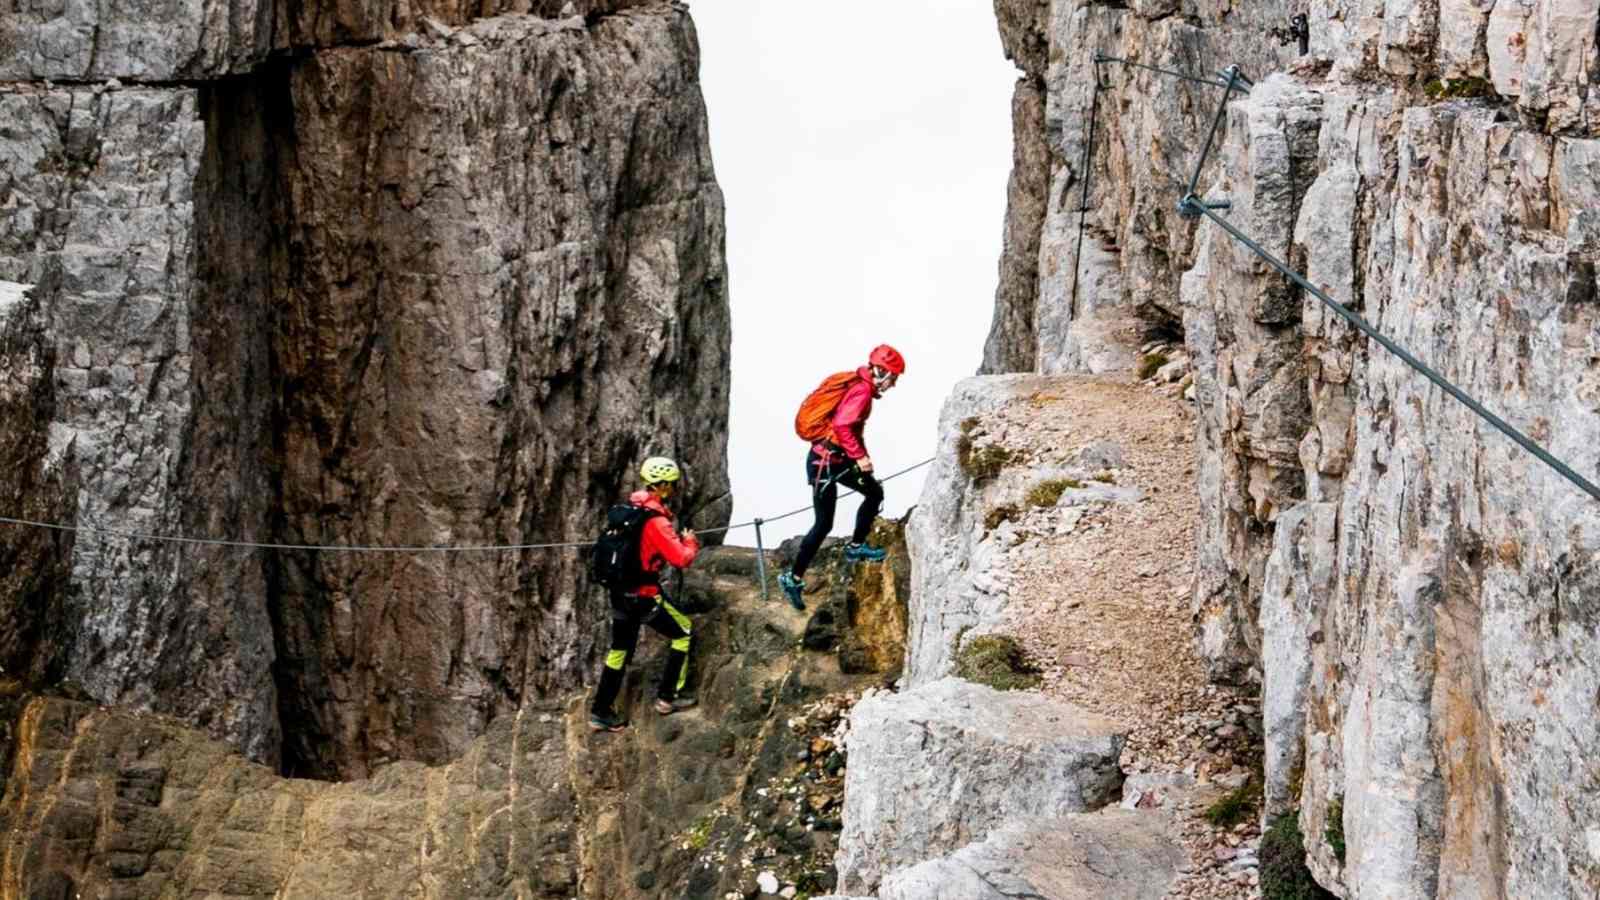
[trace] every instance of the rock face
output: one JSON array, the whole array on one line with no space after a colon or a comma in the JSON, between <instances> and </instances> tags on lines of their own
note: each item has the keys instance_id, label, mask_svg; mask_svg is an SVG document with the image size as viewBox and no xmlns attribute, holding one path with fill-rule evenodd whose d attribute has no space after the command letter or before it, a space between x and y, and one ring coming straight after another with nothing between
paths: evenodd
<instances>
[{"instance_id":1,"label":"rock face","mask_svg":"<svg viewBox=\"0 0 1600 900\"><path fill-rule=\"evenodd\" d=\"M1155 174L1161 167L1186 174L1222 90L1101 63L1114 102L1102 103L1083 263L1051 228L1077 225L1073 203L1057 194L1079 164L1093 50L1204 74L1236 61L1257 83L1233 101L1199 188L1232 204L1227 219L1592 480L1600 473L1600 314L1594 276L1600 253L1599 9L1576 0L1489 4L1312 2L1309 9L1311 56L1295 62L1261 35L1305 7L1273 2L1245 5L1134 3L1125 8L1061 0L1050 5L1047 129L1055 164L1041 253L1036 368L1047 369L1046 342L1066 348L1063 365L1094 368L1074 347L1101 341L1112 309L1183 333L1193 364L1200 426L1203 527L1195 616L1214 679L1264 683L1269 810L1297 809L1317 880L1343 897L1588 896L1600 889L1591 794L1567 774L1600 751L1591 711L1600 665L1580 650L1600 629L1581 598L1596 596L1600 507L1211 225L1179 221L1168 212L1183 190ZM1082 265L1081 284L1118 286L1064 305L1046 273Z\"/></svg>"},{"instance_id":2,"label":"rock face","mask_svg":"<svg viewBox=\"0 0 1600 900\"><path fill-rule=\"evenodd\" d=\"M1109 808L1099 812L1052 819L1028 819L1005 823L980 842L970 844L947 857L895 872L885 878L877 893L879 900L1009 900L1020 897L1066 900L1094 897L1117 897L1132 900L1162 900L1185 858L1169 835L1168 823L1160 815Z\"/></svg>"},{"instance_id":3,"label":"rock face","mask_svg":"<svg viewBox=\"0 0 1600 900\"><path fill-rule=\"evenodd\" d=\"M1046 215L1051 156L1044 126L1046 99L1044 80L1048 42L1045 30L1048 3L1043 0L997 0L995 6L1006 54L1022 70L1012 102L1014 151L994 319L986 345L980 374L1033 371L1037 354L1034 319L1039 273L1039 241Z\"/></svg>"},{"instance_id":4,"label":"rock face","mask_svg":"<svg viewBox=\"0 0 1600 900\"><path fill-rule=\"evenodd\" d=\"M12 613L0 619L0 666L30 682L50 682L60 680L70 640L65 628L65 585L70 579L71 533L5 526L0 538L0 597L15 598ZM29 297L23 285L0 280L0 417L7 421L41 419L50 416L55 347L45 336L44 321L38 304ZM10 517L39 521L64 521L71 509L67 467L48 464L50 445L48 433L30 430L0 430L0 464L9 475L0 482L0 500Z\"/></svg>"},{"instance_id":5,"label":"rock face","mask_svg":"<svg viewBox=\"0 0 1600 900\"><path fill-rule=\"evenodd\" d=\"M857 704L850 720L844 822L837 864L841 891L874 891L887 874L979 841L1004 823L1024 817L1053 816L1097 808L1118 799L1123 776L1117 762L1124 741L1116 723L1034 693L1006 693L951 677L899 694L874 695Z\"/></svg>"},{"instance_id":6,"label":"rock face","mask_svg":"<svg viewBox=\"0 0 1600 900\"><path fill-rule=\"evenodd\" d=\"M842 558L843 540L828 539L819 553L818 577L809 579L807 601L812 610L803 640L808 648L821 651L837 649L841 667L848 673L899 674L905 666L908 626L908 598L911 593L911 566L905 522L879 519L867 541L889 552L884 565L850 565ZM802 539L798 537L783 541L768 568L769 574L789 567ZM768 588L777 597L775 583Z\"/></svg>"},{"instance_id":7,"label":"rock face","mask_svg":"<svg viewBox=\"0 0 1600 900\"><path fill-rule=\"evenodd\" d=\"M1137 489L1110 486L1090 481L1092 474L1106 468L1109 459L1089 447L1067 460L1035 460L1009 440L1019 418L1033 418L1061 392L1093 380L1063 376L1004 375L972 377L959 382L942 408L939 427L940 441L922 493L905 532L912 565L905 675L909 686L923 685L948 675L964 639L1009 628L1005 613L1011 603L1018 535L1004 519L1034 505L1026 499L1031 489L1055 478L1079 485L1061 489L1056 501L1062 508L1091 502L1125 500L1137 494ZM1051 439L1075 440L1069 422Z\"/></svg>"},{"instance_id":8,"label":"rock face","mask_svg":"<svg viewBox=\"0 0 1600 900\"><path fill-rule=\"evenodd\" d=\"M984 376L960 381L941 409L939 428L940 442L922 494L907 529L913 580L910 604L910 634L905 675L909 686L927 684L951 673L958 639L969 630L983 631L998 625L1007 600L1006 584L990 572L1003 550L998 541L986 541L982 504L971 501L971 494L993 484L1000 471L991 475L972 463L992 445L961 427L981 414L1005 403L1030 380L1024 377L997 378Z\"/></svg>"},{"instance_id":9,"label":"rock face","mask_svg":"<svg viewBox=\"0 0 1600 900\"><path fill-rule=\"evenodd\" d=\"M711 580L683 595L695 624L699 710L662 718L649 710L647 697L664 655L664 642L645 640L623 696L635 726L624 734L590 734L584 694L529 701L514 714L500 717L453 762L438 766L396 761L365 779L336 784L283 777L171 718L36 696L17 715L14 682L0 681L3 731L16 724L16 758L0 809L0 894L10 897L143 896L177 897L495 897L718 900L750 879L742 868L718 862L763 853L771 866L797 855L817 836L800 829L775 858L768 845L775 825L765 818L767 779L791 771L795 754L812 740L784 726L817 697L853 686L825 655L795 649L804 619L781 604L760 603L754 581L724 574L750 564L752 552L729 548L710 551Z\"/></svg>"},{"instance_id":10,"label":"rock face","mask_svg":"<svg viewBox=\"0 0 1600 900\"><path fill-rule=\"evenodd\" d=\"M986 351L984 371L1113 372L1129 369L1146 334L1171 332L1183 319L1176 282L1192 261L1195 224L1178 217L1173 206L1182 193L1174 179L1187 180L1191 157L1204 140L1216 104L1213 88L1114 63L1094 64L1095 53L1161 64L1211 77L1224 61L1236 61L1251 73L1272 70L1288 56L1262 37L1264 30L1288 17L1289 2L1186 4L1171 2L1097 4L1068 0L1009 0L996 4L1007 54L1023 71L1016 102L1016 152L995 321ZM1094 155L1086 172L1084 153L1091 105L1097 108ZM1022 296L1030 272L1038 287L1031 296ZM1098 105L1093 97L1097 69L1103 88ZM1025 100L1033 90L1041 96L1032 106ZM1141 104L1127 105L1127 96L1139 96ZM1037 251L1031 264L1018 258Z\"/></svg>"},{"instance_id":11,"label":"rock face","mask_svg":"<svg viewBox=\"0 0 1600 900\"><path fill-rule=\"evenodd\" d=\"M318 47L389 42L412 47L416 36L442 37L475 19L509 13L528 13L546 19L575 17L587 22L633 7L651 5L649 0L496 0L475 4L451 0L427 0L417 3L382 0L331 0L306 4L272 0L186 0L174 3L124 2L110 6L78 0L14 9L0 24L0 81L57 80L62 82L108 80L165 82L205 78L248 71L262 63L270 53Z\"/></svg>"},{"instance_id":12,"label":"rock face","mask_svg":"<svg viewBox=\"0 0 1600 900\"><path fill-rule=\"evenodd\" d=\"M82 526L310 545L514 545L585 539L648 454L675 455L691 474L683 504L703 529L726 519L726 450L728 332L721 200L709 159L695 36L687 14L666 2L537 3L532 13L477 19L499 8L314 4L291 7L200 4L145 12L79 5L6 17L0 105L0 278L35 285L26 302L7 302L3 355L29 363L0 371L0 452L25 463L12 509ZM4 594L5 614L39 634L3 644L6 671L63 671L101 700L176 713L261 760L307 776L356 777L387 759L444 763L528 699L583 680L606 614L574 551L372 554L180 546L83 531L68 539L7 531L3 551L27 565L6 576L27 589ZM107 82L51 87L45 78Z\"/></svg>"}]
</instances>

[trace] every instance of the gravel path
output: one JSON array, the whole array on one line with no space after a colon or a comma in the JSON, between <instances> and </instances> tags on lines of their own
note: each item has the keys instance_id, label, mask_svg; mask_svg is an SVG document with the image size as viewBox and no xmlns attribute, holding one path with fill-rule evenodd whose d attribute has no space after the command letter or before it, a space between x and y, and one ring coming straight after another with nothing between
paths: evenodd
<instances>
[{"instance_id":1,"label":"gravel path","mask_svg":"<svg viewBox=\"0 0 1600 900\"><path fill-rule=\"evenodd\" d=\"M1254 809L1246 825L1215 828L1200 815L1213 800L1244 783L1259 763L1259 708L1252 696L1210 684L1194 648L1190 593L1194 576L1197 509L1193 415L1176 386L1086 381L1038 394L983 421L980 427L1009 450L1021 451L1033 467L1064 466L1086 473L1055 506L1027 506L995 529L1012 545L1008 556L1012 577L1011 629L1044 676L1043 691L1126 723L1130 733L1121 764L1130 777L1128 804L1141 801L1141 784L1153 787L1142 803L1176 804L1192 865L1168 896L1203 898L1259 897L1254 853L1259 838ZM1192 780L1194 789L1156 790L1155 786ZM1094 495L1121 494L1120 500L1095 502Z\"/></svg>"}]
</instances>

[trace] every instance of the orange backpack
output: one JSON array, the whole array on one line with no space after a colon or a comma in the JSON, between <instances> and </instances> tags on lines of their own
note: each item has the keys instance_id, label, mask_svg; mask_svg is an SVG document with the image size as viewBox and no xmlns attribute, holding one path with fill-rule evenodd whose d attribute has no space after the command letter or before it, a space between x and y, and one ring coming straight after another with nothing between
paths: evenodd
<instances>
[{"instance_id":1,"label":"orange backpack","mask_svg":"<svg viewBox=\"0 0 1600 900\"><path fill-rule=\"evenodd\" d=\"M826 439L831 433L831 419L839 404L851 386L859 377L855 370L830 375L803 400L795 419L795 430L798 436L810 444Z\"/></svg>"}]
</instances>

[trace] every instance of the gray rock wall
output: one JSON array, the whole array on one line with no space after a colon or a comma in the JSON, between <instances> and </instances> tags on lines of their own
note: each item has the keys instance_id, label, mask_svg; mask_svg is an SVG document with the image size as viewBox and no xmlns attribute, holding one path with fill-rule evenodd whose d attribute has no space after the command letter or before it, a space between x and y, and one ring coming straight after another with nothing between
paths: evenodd
<instances>
[{"instance_id":1,"label":"gray rock wall","mask_svg":"<svg viewBox=\"0 0 1600 900\"><path fill-rule=\"evenodd\" d=\"M1039 274L1039 241L1046 215L1051 156L1044 125L1046 95L1043 79L1048 66L1047 0L996 0L995 7L1005 53L1021 70L1012 102L1014 152L993 321L979 375L1034 371L1037 353L1034 320Z\"/></svg>"},{"instance_id":2,"label":"gray rock wall","mask_svg":"<svg viewBox=\"0 0 1600 900\"><path fill-rule=\"evenodd\" d=\"M691 473L684 508L725 493L728 329L721 195L711 170L693 24L670 3L586 2L479 20L480 9L321 4L141 9L66 4L22 11L1 23L0 124L0 279L35 285L27 302L8 301L0 382L0 451L22 467L2 510L86 526L303 544L370 545L515 544L587 539L599 510L632 484L636 461L655 452L679 457ZM84 532L45 546L40 536L6 530L0 555L16 560L3 601L18 636L0 635L7 670L59 671L101 700L174 713L295 774L357 776L384 759L448 760L523 699L581 683L606 616L573 551L372 555L182 546ZM700 510L699 527L725 522L726 503Z\"/></svg>"},{"instance_id":3,"label":"gray rock wall","mask_svg":"<svg viewBox=\"0 0 1600 900\"><path fill-rule=\"evenodd\" d=\"M0 619L0 667L17 679L45 681L61 678L71 640L64 627L65 584L71 579L72 534L0 524L0 595L16 598L10 614ZM55 346L47 337L42 309L26 285L0 280L0 417L7 421L45 419L51 415L54 399ZM7 475L0 482L0 501L8 517L53 523L71 517L73 468L53 463L48 432L38 429L0 430L0 467Z\"/></svg>"},{"instance_id":4,"label":"gray rock wall","mask_svg":"<svg viewBox=\"0 0 1600 900\"><path fill-rule=\"evenodd\" d=\"M969 470L971 454L1004 447L999 435L973 434L973 425L986 414L992 414L1036 391L1042 380L1024 376L980 377L961 380L941 409L939 428L940 442L922 494L906 529L912 564L912 588L908 606L909 621L905 673L907 683L915 687L951 674L960 639L998 629L1010 599L1004 542L986 527L983 519L998 497L1019 493L1024 474L1016 470L978 478Z\"/></svg>"},{"instance_id":5,"label":"gray rock wall","mask_svg":"<svg viewBox=\"0 0 1600 900\"><path fill-rule=\"evenodd\" d=\"M1193 263L1194 224L1175 215L1174 205L1215 112L1214 89L1117 64L1100 65L1101 93L1092 161L1086 173L1083 155L1096 70L1095 53L1164 65L1208 77L1231 61L1254 73L1269 71L1290 58L1289 52L1262 38L1264 30L1286 18L1290 3L1149 2L1126 4L1092 4L1069 0L1018 0L995 4L1007 53L1023 71L1017 102L1016 151L996 312L982 371L1117 372L1131 368L1147 335L1176 329L1182 318L1177 279ZM1026 100L1032 90L1043 94L1042 131L1020 123L1037 112ZM1037 251L1036 265L1025 267L1016 258L1028 249ZM1020 298L1022 284L1031 279L1038 287L1030 299Z\"/></svg>"},{"instance_id":6,"label":"gray rock wall","mask_svg":"<svg viewBox=\"0 0 1600 900\"><path fill-rule=\"evenodd\" d=\"M492 0L476 3L453 0L402 2L395 0L322 0L305 3L288 0L180 0L176 2L53 0L44 3L16 4L0 24L0 82L45 79L64 82L109 80L152 82L196 81L253 70L273 54L327 47L387 43L414 49L420 36L437 37L480 18L506 14L525 14L548 19L577 17L589 21L633 7L652 5L650 0Z\"/></svg>"},{"instance_id":7,"label":"gray rock wall","mask_svg":"<svg viewBox=\"0 0 1600 900\"><path fill-rule=\"evenodd\" d=\"M1088 222L1117 241L1087 242L1081 284L1118 284L1123 305L1145 321L1180 318L1194 364L1202 454L1202 570L1194 597L1199 638L1218 679L1264 682L1270 809L1298 808L1316 877L1343 897L1589 896L1600 889L1600 837L1582 771L1600 747L1590 711L1600 667L1580 649L1598 637L1586 601L1596 593L1600 507L1208 224L1196 229L1165 214L1183 191L1151 176L1155 166L1193 157L1196 119L1217 103L1219 89L1182 87L1150 73L1124 78L1099 121L1097 187ZM1078 64L1078 76L1052 81L1047 131L1064 170L1071 171L1089 82L1081 70L1095 22L1115 19L1115 48L1137 48L1143 61L1203 72L1236 61L1259 83L1228 110L1225 136L1200 187L1233 203L1229 219L1592 479L1600 475L1600 308L1595 299L1600 171L1600 8L1575 1L1310 3L1312 56L1294 63L1260 34L1291 11L1271 2L1232 12L1206 3L1134 3L1125 11L1061 0L1051 10L1051 71ZM1050 366L1044 344L1056 334L1065 366L1090 367L1080 350L1105 334L1098 293L1064 306L1046 272L1072 273L1064 236L1077 230L1073 203L1049 199L1061 238L1041 239L1038 368Z\"/></svg>"}]
</instances>

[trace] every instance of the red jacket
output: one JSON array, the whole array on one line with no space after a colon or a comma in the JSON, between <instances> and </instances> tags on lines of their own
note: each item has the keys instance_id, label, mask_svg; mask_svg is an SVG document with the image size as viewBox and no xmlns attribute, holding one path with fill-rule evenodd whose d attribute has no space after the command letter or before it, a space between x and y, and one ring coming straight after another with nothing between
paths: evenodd
<instances>
[{"instance_id":1,"label":"red jacket","mask_svg":"<svg viewBox=\"0 0 1600 900\"><path fill-rule=\"evenodd\" d=\"M831 442L841 449L850 460L858 460L869 455L864 442L864 427L871 413L873 400L880 396L874 385L870 367L863 366L857 369L858 380L850 386L836 408L831 420ZM830 451L822 442L814 446L818 453L825 461L829 461Z\"/></svg>"},{"instance_id":2,"label":"red jacket","mask_svg":"<svg viewBox=\"0 0 1600 900\"><path fill-rule=\"evenodd\" d=\"M634 506L646 508L658 513L646 522L641 533L640 545L641 565L646 572L658 573L667 565L684 568L691 564L701 549L698 539L692 535L683 540L679 539L672 524L673 515L655 494L645 489L632 494L629 499ZM640 597L654 597L661 592L653 583L640 588L637 593Z\"/></svg>"}]
</instances>

